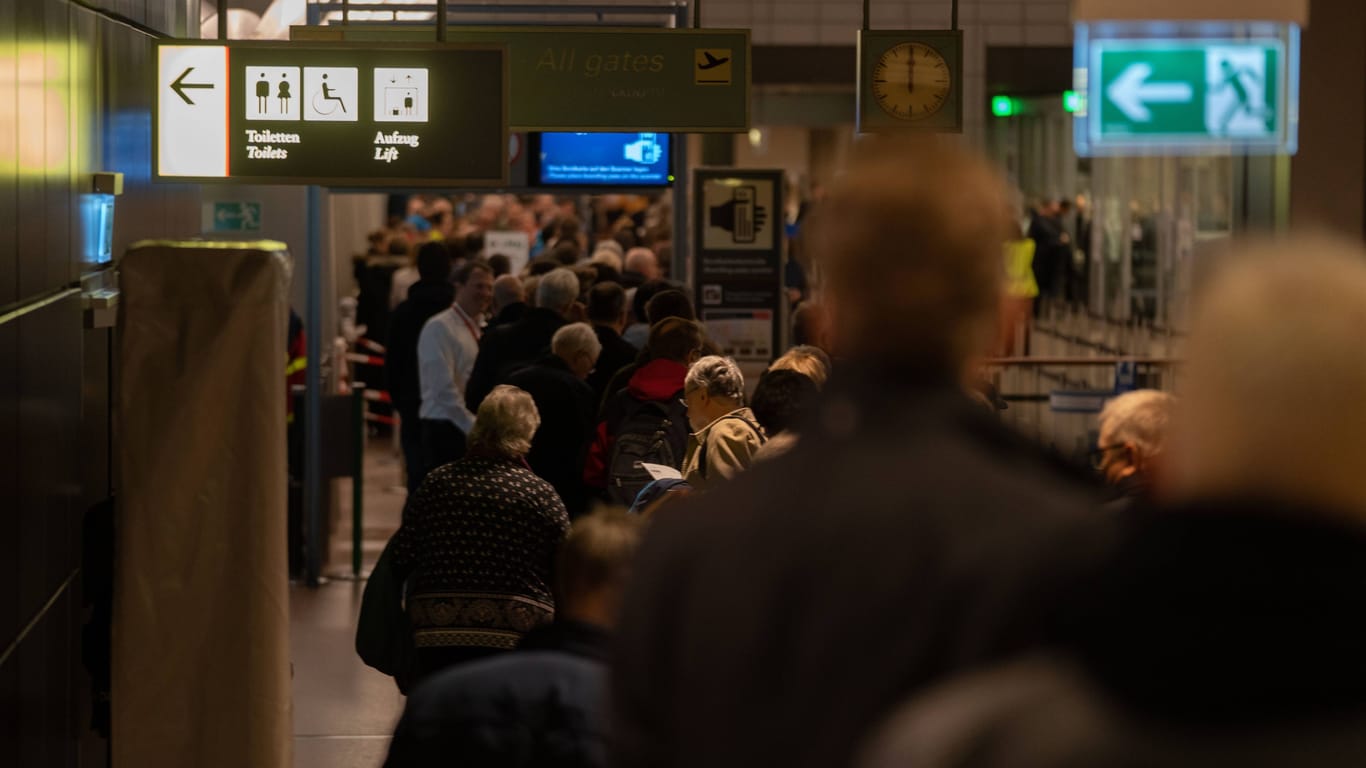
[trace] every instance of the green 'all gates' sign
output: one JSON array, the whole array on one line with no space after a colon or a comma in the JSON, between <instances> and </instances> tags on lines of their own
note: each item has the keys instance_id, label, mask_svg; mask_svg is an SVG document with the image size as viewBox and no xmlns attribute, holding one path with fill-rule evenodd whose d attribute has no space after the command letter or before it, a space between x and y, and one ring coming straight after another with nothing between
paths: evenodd
<instances>
[{"instance_id":1,"label":"green 'all gates' sign","mask_svg":"<svg viewBox=\"0 0 1366 768\"><path fill-rule=\"evenodd\" d=\"M1098 41L1098 93L1093 93L1092 108L1099 113L1099 138L1127 137L1151 139L1155 144L1177 138L1215 142L1275 137L1281 129L1286 107L1279 87L1283 57L1279 42L1233 42L1210 44L1195 42L1139 43Z\"/></svg>"},{"instance_id":2,"label":"green 'all gates' sign","mask_svg":"<svg viewBox=\"0 0 1366 768\"><path fill-rule=\"evenodd\" d=\"M749 129L750 85L750 41L749 30L631 29L548 27L448 28L446 42L507 45L511 131L612 131L743 132ZM292 40L403 41L434 41L433 28L350 25L291 28Z\"/></svg>"}]
</instances>

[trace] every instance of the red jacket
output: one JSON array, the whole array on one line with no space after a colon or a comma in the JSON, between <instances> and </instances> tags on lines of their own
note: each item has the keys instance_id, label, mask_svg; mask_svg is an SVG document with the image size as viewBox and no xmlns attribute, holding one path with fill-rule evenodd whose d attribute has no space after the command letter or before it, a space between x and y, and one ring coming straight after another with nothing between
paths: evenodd
<instances>
[{"instance_id":1,"label":"red jacket","mask_svg":"<svg viewBox=\"0 0 1366 768\"><path fill-rule=\"evenodd\" d=\"M605 406L602 420L598 423L593 442L590 447L584 470L584 483L591 489L605 489L608 484L608 464L616 437L631 400L666 402L681 396L688 367L684 364L665 359L657 359L645 364L631 377L625 390L611 397Z\"/></svg>"}]
</instances>

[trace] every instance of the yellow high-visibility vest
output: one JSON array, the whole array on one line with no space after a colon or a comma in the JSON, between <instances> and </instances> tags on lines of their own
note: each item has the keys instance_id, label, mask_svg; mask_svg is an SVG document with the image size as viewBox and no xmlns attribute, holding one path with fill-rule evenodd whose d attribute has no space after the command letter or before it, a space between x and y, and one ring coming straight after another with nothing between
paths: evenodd
<instances>
[{"instance_id":1,"label":"yellow high-visibility vest","mask_svg":"<svg viewBox=\"0 0 1366 768\"><path fill-rule=\"evenodd\" d=\"M1004 247L1004 262L1006 277L1006 293L1013 298L1036 298L1039 294L1039 289L1033 273L1032 264L1037 246L1032 239L1021 239L1006 243Z\"/></svg>"}]
</instances>

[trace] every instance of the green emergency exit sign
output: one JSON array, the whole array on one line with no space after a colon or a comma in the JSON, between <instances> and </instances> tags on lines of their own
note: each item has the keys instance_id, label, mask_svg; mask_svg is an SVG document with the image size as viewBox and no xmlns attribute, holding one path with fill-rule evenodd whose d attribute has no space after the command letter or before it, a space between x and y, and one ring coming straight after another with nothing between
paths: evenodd
<instances>
[{"instance_id":1,"label":"green emergency exit sign","mask_svg":"<svg viewBox=\"0 0 1366 768\"><path fill-rule=\"evenodd\" d=\"M1087 95L1077 117L1085 122L1078 149L1084 154L1115 154L1127 151L1183 151L1294 152L1296 131L1297 37L1153 38L1089 39L1079 31L1078 86Z\"/></svg>"},{"instance_id":2,"label":"green emergency exit sign","mask_svg":"<svg viewBox=\"0 0 1366 768\"><path fill-rule=\"evenodd\" d=\"M1282 55L1279 43L1253 44L1213 46L1181 45L1166 47L1103 49L1100 56L1101 130L1103 134L1152 134L1219 138L1275 136L1280 122L1278 84Z\"/></svg>"},{"instance_id":3,"label":"green emergency exit sign","mask_svg":"<svg viewBox=\"0 0 1366 768\"><path fill-rule=\"evenodd\" d=\"M261 204L257 202L213 202L212 206L210 223L207 229L214 232L253 232L261 230Z\"/></svg>"}]
</instances>

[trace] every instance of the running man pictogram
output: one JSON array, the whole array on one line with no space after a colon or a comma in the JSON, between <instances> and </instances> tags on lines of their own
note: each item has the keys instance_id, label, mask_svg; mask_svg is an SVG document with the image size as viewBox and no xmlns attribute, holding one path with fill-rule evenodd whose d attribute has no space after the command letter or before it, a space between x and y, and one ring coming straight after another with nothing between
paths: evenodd
<instances>
[{"instance_id":1,"label":"running man pictogram","mask_svg":"<svg viewBox=\"0 0 1366 768\"><path fill-rule=\"evenodd\" d=\"M1250 68L1236 66L1231 59L1225 58L1220 63L1221 80L1211 91L1213 95L1231 88L1236 100L1225 112L1219 123L1218 132L1228 136L1233 120L1242 115L1269 122L1273 114L1265 105L1255 106L1247 84L1248 80L1260 89L1264 85L1257 73Z\"/></svg>"}]
</instances>

